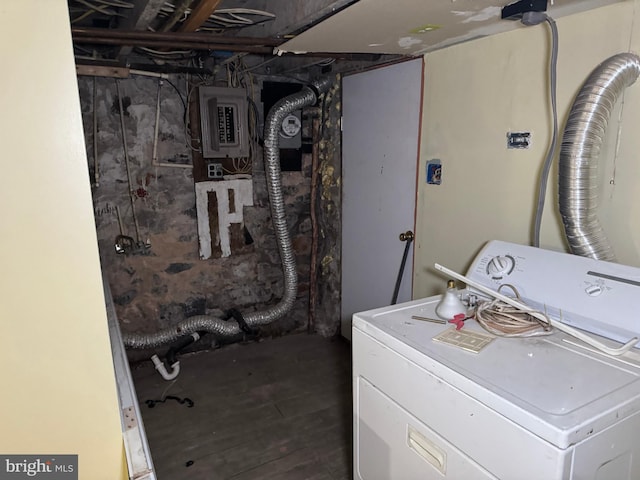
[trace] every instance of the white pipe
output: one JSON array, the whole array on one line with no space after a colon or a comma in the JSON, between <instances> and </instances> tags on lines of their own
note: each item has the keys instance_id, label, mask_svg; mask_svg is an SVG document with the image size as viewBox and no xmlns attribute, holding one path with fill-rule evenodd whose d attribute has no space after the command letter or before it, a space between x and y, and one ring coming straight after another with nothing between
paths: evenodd
<instances>
[{"instance_id":1,"label":"white pipe","mask_svg":"<svg viewBox=\"0 0 640 480\"><path fill-rule=\"evenodd\" d=\"M436 263L435 268L453 278L463 282L468 286L472 287L494 298L496 298L537 318L546 323L548 322L554 327L568 334L609 355L618 356L623 354L628 351L640 340L636 336L618 348L612 348L600 342L594 338L571 327L559 321L557 321L531 308L525 304L510 297L504 295L443 266Z\"/></svg>"},{"instance_id":2,"label":"white pipe","mask_svg":"<svg viewBox=\"0 0 640 480\"><path fill-rule=\"evenodd\" d=\"M139 246L142 242L141 241L140 230L136 212L133 194L134 189L132 181L130 164L127 144L126 129L124 119L124 111L123 102L120 89L120 84L118 78L115 80L119 106L119 114L121 126L123 146L124 155L129 191L129 195L136 236L136 241Z\"/></svg>"},{"instance_id":3,"label":"white pipe","mask_svg":"<svg viewBox=\"0 0 640 480\"><path fill-rule=\"evenodd\" d=\"M154 135L153 147L152 152L152 165L156 167L184 168L193 168L193 164L174 164L166 162L159 162L157 156L158 137L159 133L160 111L161 103L160 92L163 78L169 78L166 76L160 76L157 93L156 112Z\"/></svg>"},{"instance_id":4,"label":"white pipe","mask_svg":"<svg viewBox=\"0 0 640 480\"><path fill-rule=\"evenodd\" d=\"M155 125L154 132L154 137L152 155L152 164L157 166L157 150L159 130L160 114L161 99L160 95L161 91L162 81L161 78L158 82L157 94L156 109Z\"/></svg>"},{"instance_id":5,"label":"white pipe","mask_svg":"<svg viewBox=\"0 0 640 480\"><path fill-rule=\"evenodd\" d=\"M98 148L98 134L97 111L97 81L96 77L93 77L93 144L94 168L94 183L97 188L99 185L99 171Z\"/></svg>"},{"instance_id":6,"label":"white pipe","mask_svg":"<svg viewBox=\"0 0 640 480\"><path fill-rule=\"evenodd\" d=\"M128 74L143 76L154 77L162 79L168 79L169 75L165 73L164 73L145 71L134 69L130 69Z\"/></svg>"},{"instance_id":7,"label":"white pipe","mask_svg":"<svg viewBox=\"0 0 640 480\"><path fill-rule=\"evenodd\" d=\"M172 371L169 373L166 368L163 362L159 358L155 353L151 358L151 359L155 366L155 368L160 374L164 380L168 381L172 380L176 378L180 372L180 362L176 361L171 367Z\"/></svg>"}]
</instances>

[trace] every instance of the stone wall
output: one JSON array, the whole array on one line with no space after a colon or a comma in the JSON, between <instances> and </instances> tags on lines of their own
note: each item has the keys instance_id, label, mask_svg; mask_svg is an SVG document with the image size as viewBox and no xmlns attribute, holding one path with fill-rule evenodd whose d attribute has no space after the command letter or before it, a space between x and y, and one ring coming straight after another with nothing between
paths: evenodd
<instances>
[{"instance_id":1,"label":"stone wall","mask_svg":"<svg viewBox=\"0 0 640 480\"><path fill-rule=\"evenodd\" d=\"M335 335L339 333L341 312L341 192L342 166L341 159L341 95L340 82L336 82L325 96L319 147L319 163L318 167L319 181L318 216L319 234L317 290L318 294L315 309L315 331L325 336Z\"/></svg>"},{"instance_id":2,"label":"stone wall","mask_svg":"<svg viewBox=\"0 0 640 480\"><path fill-rule=\"evenodd\" d=\"M152 163L158 78L137 76L119 81L122 101L132 189L129 185L122 138L116 83L115 79L78 77L86 138L87 153L92 179L96 225L103 270L110 285L123 331L141 333L169 327L190 316L200 314L218 315L230 308L246 311L260 310L279 301L283 287L282 269L271 220L261 148L253 162L253 206L244 208L244 225L251 238L241 250L225 258L200 260L193 175L190 168L157 166ZM262 335L275 335L307 329L310 254L311 244L310 198L311 154L304 154L302 172L283 172L282 180L288 223L296 255L299 283L297 303L287 316L260 330ZM186 140L185 127L186 81L183 76L173 75L169 78L176 88L164 81L160 89L161 106L156 160L161 163L190 163L191 148ZM138 239L130 197L136 213L140 242L148 245L131 254L116 254L115 241L120 232L118 213L122 222L122 234ZM314 329L324 335L336 334L339 323L339 301L337 310L317 316ZM322 260L327 258L326 248L334 251L333 269L337 268L336 238L327 240L325 234ZM97 128L97 171L94 151L94 81ZM333 129L330 139L323 140L339 150L339 129ZM323 179L332 160L325 154L323 158ZM339 233L339 215L330 216L328 222L335 221ZM336 302L336 296L325 297L325 301ZM333 205L336 200L335 191L330 197ZM340 185L334 177L333 186Z\"/></svg>"}]
</instances>

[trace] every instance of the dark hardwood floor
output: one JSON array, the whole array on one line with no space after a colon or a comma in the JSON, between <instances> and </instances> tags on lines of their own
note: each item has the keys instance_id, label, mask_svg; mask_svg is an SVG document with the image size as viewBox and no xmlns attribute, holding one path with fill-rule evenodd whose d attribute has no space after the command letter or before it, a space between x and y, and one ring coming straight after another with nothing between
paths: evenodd
<instances>
[{"instance_id":1,"label":"dark hardwood floor","mask_svg":"<svg viewBox=\"0 0 640 480\"><path fill-rule=\"evenodd\" d=\"M254 343L231 345L216 350L180 356L181 372L174 383L163 380L149 360L131 368L158 480L220 479L249 480L346 480L352 478L352 439L351 367L350 344L341 338L327 339L314 335L298 334ZM174 400L170 396L191 400L194 406ZM151 407L145 402L165 399Z\"/></svg>"}]
</instances>

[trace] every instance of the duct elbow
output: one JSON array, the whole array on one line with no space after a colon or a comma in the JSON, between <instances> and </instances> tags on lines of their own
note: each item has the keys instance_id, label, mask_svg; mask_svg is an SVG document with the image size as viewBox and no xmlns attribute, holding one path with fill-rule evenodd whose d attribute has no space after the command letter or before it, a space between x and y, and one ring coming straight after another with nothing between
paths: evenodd
<instances>
[{"instance_id":1,"label":"duct elbow","mask_svg":"<svg viewBox=\"0 0 640 480\"><path fill-rule=\"evenodd\" d=\"M312 88L317 92L317 96L327 92L330 88L333 83L333 79L330 77L319 77L321 78L314 79L311 83Z\"/></svg>"},{"instance_id":2,"label":"duct elbow","mask_svg":"<svg viewBox=\"0 0 640 480\"><path fill-rule=\"evenodd\" d=\"M572 253L600 260L615 261L614 252L597 217L598 199L597 165L608 122L613 108L624 89L634 83L640 74L640 57L631 53L621 53L608 58L595 69L584 83L573 104L565 127L559 160L559 209L564 224L565 234Z\"/></svg>"}]
</instances>

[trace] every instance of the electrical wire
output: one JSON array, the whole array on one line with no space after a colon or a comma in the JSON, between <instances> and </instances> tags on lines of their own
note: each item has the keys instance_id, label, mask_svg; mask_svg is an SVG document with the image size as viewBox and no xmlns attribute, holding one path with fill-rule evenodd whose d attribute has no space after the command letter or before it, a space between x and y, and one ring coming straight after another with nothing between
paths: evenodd
<instances>
[{"instance_id":1,"label":"electrical wire","mask_svg":"<svg viewBox=\"0 0 640 480\"><path fill-rule=\"evenodd\" d=\"M131 9L135 8L133 3L120 0L92 0L92 1L103 5L110 6L117 8L124 8Z\"/></svg>"},{"instance_id":2,"label":"electrical wire","mask_svg":"<svg viewBox=\"0 0 640 480\"><path fill-rule=\"evenodd\" d=\"M231 168L222 167L224 172L230 174L252 174L253 160L258 151L259 139L258 121L259 115L255 100L256 96L253 77L247 70L242 58L238 57L226 63L226 79L223 80L228 88L241 88L245 90L247 95L247 120L249 154L245 157L231 158ZM199 87L212 85L216 82L213 77L194 83L187 80L188 87L184 127L186 145L193 151L202 153L201 149L193 146L193 138L189 123L189 113L192 95Z\"/></svg>"},{"instance_id":3,"label":"electrical wire","mask_svg":"<svg viewBox=\"0 0 640 480\"><path fill-rule=\"evenodd\" d=\"M612 199L614 194L614 190L616 183L617 161L618 160L622 136L622 125L625 103L626 88L622 93L618 118L618 125L616 137L615 149L612 164L612 171L609 183L612 187L610 194L610 198ZM634 25L636 16L636 7L637 1L633 1L633 12L631 16L631 25L628 46L628 52L632 53Z\"/></svg>"},{"instance_id":4,"label":"electrical wire","mask_svg":"<svg viewBox=\"0 0 640 480\"><path fill-rule=\"evenodd\" d=\"M544 21L548 23L552 36L552 48L550 62L550 97L552 109L553 121L553 127L552 140L545 159L540 179L537 204L534 225L533 246L540 247L540 233L545 201L548 179L552 163L557 151L558 121L556 92L557 80L558 36L558 30L555 22L550 16L545 15Z\"/></svg>"},{"instance_id":5,"label":"electrical wire","mask_svg":"<svg viewBox=\"0 0 640 480\"><path fill-rule=\"evenodd\" d=\"M127 144L126 129L124 121L124 110L119 80L115 78L116 90L118 98L119 115L120 119L122 140L126 171L129 190L129 196L136 235L136 241L139 245L141 242L140 229L134 203L133 193L134 189L132 180L128 150Z\"/></svg>"},{"instance_id":6,"label":"electrical wire","mask_svg":"<svg viewBox=\"0 0 640 480\"><path fill-rule=\"evenodd\" d=\"M87 17L90 11L92 13L97 12L109 16L118 16L123 17L126 16L108 7L114 7L133 8L133 4L125 3L122 5L114 5L101 0L91 0L99 4L92 3L87 0L74 0L75 2L84 6L90 10L81 17ZM75 22L79 21L79 17L73 20Z\"/></svg>"},{"instance_id":7,"label":"electrical wire","mask_svg":"<svg viewBox=\"0 0 640 480\"><path fill-rule=\"evenodd\" d=\"M224 9L218 9L208 17L204 24L198 30L223 30L229 28L243 28L258 25L275 19L276 15L270 12L262 10L245 8L228 8ZM166 1L159 11L159 16L163 17L167 17L174 14L176 6ZM192 12L192 9L186 9L183 17L179 22L184 22Z\"/></svg>"},{"instance_id":8,"label":"electrical wire","mask_svg":"<svg viewBox=\"0 0 640 480\"><path fill-rule=\"evenodd\" d=\"M242 28L256 25L276 19L276 15L270 12L261 10L242 8L230 8L226 9L219 9L210 15L200 29L221 28ZM263 17L256 19L245 16L250 15L254 17Z\"/></svg>"},{"instance_id":9,"label":"electrical wire","mask_svg":"<svg viewBox=\"0 0 640 480\"><path fill-rule=\"evenodd\" d=\"M189 119L190 105L191 97L194 91L199 87L208 84L204 82L200 82L198 83L192 84L190 88L188 88L186 104L187 105L185 113L184 125L185 143L189 147L191 151L202 153L202 149L194 147L192 143L193 138L191 130L189 127ZM190 86L189 76L187 76L187 86Z\"/></svg>"},{"instance_id":10,"label":"electrical wire","mask_svg":"<svg viewBox=\"0 0 640 480\"><path fill-rule=\"evenodd\" d=\"M77 23L81 21L91 15L95 13L96 11L92 9L84 11L85 12L78 16L72 19L71 19L70 23L73 24Z\"/></svg>"},{"instance_id":11,"label":"electrical wire","mask_svg":"<svg viewBox=\"0 0 640 480\"><path fill-rule=\"evenodd\" d=\"M226 173L233 174L252 174L252 160L257 153L259 140L258 123L258 110L255 101L255 93L253 76L247 70L242 58L237 58L227 64L227 86L231 88L243 88L247 93L247 101L248 107L247 118L248 140L249 153L247 157L236 158L232 159L232 164L233 170L223 169Z\"/></svg>"},{"instance_id":12,"label":"electrical wire","mask_svg":"<svg viewBox=\"0 0 640 480\"><path fill-rule=\"evenodd\" d=\"M165 388L160 397L160 400L163 401L167 398L166 396L171 387L175 386L174 385L178 380L178 378L176 378Z\"/></svg>"},{"instance_id":13,"label":"electrical wire","mask_svg":"<svg viewBox=\"0 0 640 480\"><path fill-rule=\"evenodd\" d=\"M182 93L178 88L173 82L166 78L163 80L166 81L176 92L182 103L185 115L186 115L187 107L185 100L182 95Z\"/></svg>"},{"instance_id":14,"label":"electrical wire","mask_svg":"<svg viewBox=\"0 0 640 480\"><path fill-rule=\"evenodd\" d=\"M309 68L315 66L326 66L330 65L335 62L335 58L326 58L318 61L310 62L282 72L279 72L279 75L285 75L290 73L308 69Z\"/></svg>"},{"instance_id":15,"label":"electrical wire","mask_svg":"<svg viewBox=\"0 0 640 480\"><path fill-rule=\"evenodd\" d=\"M146 47L136 47L136 49L153 57L162 58L163 61L168 59L168 57L178 57L174 59L180 59L189 58L194 55L193 50L178 50L166 51L158 50Z\"/></svg>"},{"instance_id":16,"label":"electrical wire","mask_svg":"<svg viewBox=\"0 0 640 480\"><path fill-rule=\"evenodd\" d=\"M272 62L279 59L281 57L275 56L272 57L264 61L263 62L248 68L245 68L245 72L249 72L255 70Z\"/></svg>"},{"instance_id":17,"label":"electrical wire","mask_svg":"<svg viewBox=\"0 0 640 480\"><path fill-rule=\"evenodd\" d=\"M490 301L483 301L479 302L474 311L474 316L476 320L484 329L493 334L504 337L529 337L550 335L553 331L549 318L544 314L541 315L548 320L546 322L533 316L530 312L524 311L508 304L496 298ZM504 287L512 289L515 294L518 301L522 304L519 293L515 287L509 284L504 284L499 287L498 292Z\"/></svg>"},{"instance_id":18,"label":"electrical wire","mask_svg":"<svg viewBox=\"0 0 640 480\"><path fill-rule=\"evenodd\" d=\"M246 157L242 157L238 158L231 158L232 164L233 169L228 169L223 166L223 172L230 174L252 174L252 163L250 159Z\"/></svg>"}]
</instances>

